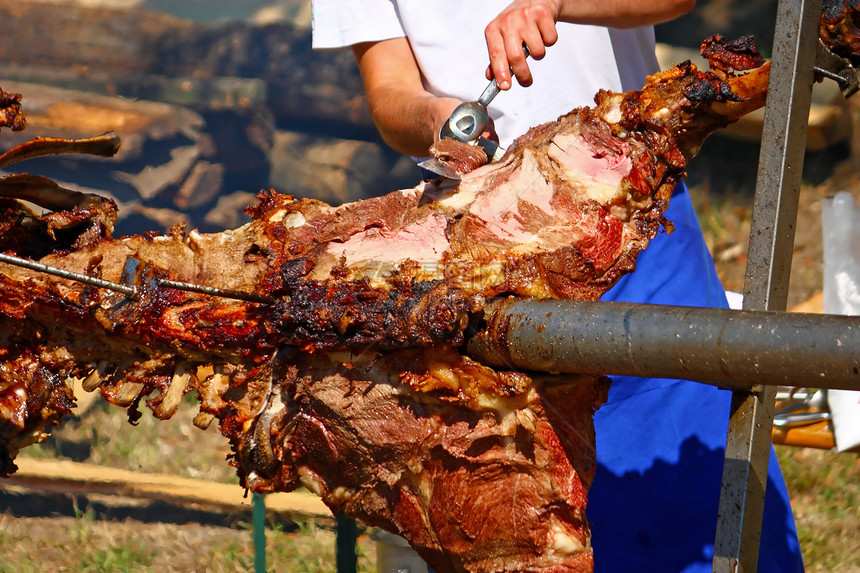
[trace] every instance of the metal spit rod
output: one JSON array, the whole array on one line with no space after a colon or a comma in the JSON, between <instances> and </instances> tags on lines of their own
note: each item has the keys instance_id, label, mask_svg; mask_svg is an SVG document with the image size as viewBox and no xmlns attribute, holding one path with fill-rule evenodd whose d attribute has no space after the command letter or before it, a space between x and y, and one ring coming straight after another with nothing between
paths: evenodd
<instances>
[{"instance_id":1,"label":"metal spit rod","mask_svg":"<svg viewBox=\"0 0 860 573\"><path fill-rule=\"evenodd\" d=\"M27 259L0 253L0 262L1 262L28 269L79 282L100 288L103 288L124 294L135 299L137 295L135 286L123 285L95 277L58 268Z\"/></svg>"},{"instance_id":2,"label":"metal spit rod","mask_svg":"<svg viewBox=\"0 0 860 573\"><path fill-rule=\"evenodd\" d=\"M831 388L860 390L860 317L783 313L611 302L521 299L510 299L490 302L485 311L487 327L469 340L468 354L482 362L497 366L540 371L688 379L724 386L748 388L752 385L814 386L819 383Z\"/></svg>"},{"instance_id":3,"label":"metal spit rod","mask_svg":"<svg viewBox=\"0 0 860 573\"><path fill-rule=\"evenodd\" d=\"M23 258L0 253L0 262L52 275L97 287L121 293L135 300L139 298L140 294L139 288L135 286L117 283L84 274L66 270ZM271 298L263 295L178 281L158 278L154 280L160 286L185 291L264 304L273 302Z\"/></svg>"}]
</instances>

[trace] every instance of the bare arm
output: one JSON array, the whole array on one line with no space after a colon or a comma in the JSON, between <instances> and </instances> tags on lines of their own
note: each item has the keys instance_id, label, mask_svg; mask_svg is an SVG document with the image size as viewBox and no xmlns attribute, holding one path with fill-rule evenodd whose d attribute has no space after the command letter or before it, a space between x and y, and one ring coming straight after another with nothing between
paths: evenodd
<instances>
[{"instance_id":1,"label":"bare arm","mask_svg":"<svg viewBox=\"0 0 860 573\"><path fill-rule=\"evenodd\" d=\"M487 77L495 77L503 90L511 87L511 70L521 85L531 85L532 77L521 48L524 43L534 58L539 59L545 56L546 47L554 45L558 38L555 24L559 21L619 28L629 28L654 24L673 19L691 10L695 4L695 0L515 0L487 26L485 32L490 60Z\"/></svg>"},{"instance_id":2,"label":"bare arm","mask_svg":"<svg viewBox=\"0 0 860 573\"><path fill-rule=\"evenodd\" d=\"M426 91L422 85L420 72L407 38L396 38L377 42L357 44L353 49L363 81L371 115L376 126L386 143L399 152L415 156L426 156L442 125L461 102L457 99L437 97Z\"/></svg>"}]
</instances>

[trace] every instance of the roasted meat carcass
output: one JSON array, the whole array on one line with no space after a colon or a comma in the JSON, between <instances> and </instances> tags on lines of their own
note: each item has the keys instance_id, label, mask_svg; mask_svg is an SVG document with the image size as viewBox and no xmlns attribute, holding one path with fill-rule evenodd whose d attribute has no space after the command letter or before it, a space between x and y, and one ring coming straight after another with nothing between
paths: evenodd
<instances>
[{"instance_id":1,"label":"roasted meat carcass","mask_svg":"<svg viewBox=\"0 0 860 573\"><path fill-rule=\"evenodd\" d=\"M635 266L636 257L666 222L662 215L686 164L710 133L764 103L768 71L746 41L730 43L715 37L704 44L714 69L705 73L688 62L651 77L642 91L597 94L594 108L580 108L519 138L500 162L479 167L453 185L439 181L340 207L264 192L249 212L254 220L240 229L207 235L177 227L168 234L111 238L109 204L57 233L51 220L68 215L64 210L38 216L13 199L3 199L3 220L10 224L0 240L4 252L125 286L124 293L0 263L0 472L14 472L13 458L21 448L44 437L44 429L67 414L73 399L69 381L75 377L136 417L143 403L160 419L172 416L185 392L197 391L201 405L195 423L203 428L216 419L233 446L233 460L244 486L255 491L292 490L301 484L318 493L331 508L404 536L436 571L591 571L593 564L584 504L595 466L592 414L605 397L607 379L492 370L462 354L463 341L482 322L482 308L489 297L512 296L596 299ZM219 292L189 292L178 284L217 286Z\"/></svg>"}]
</instances>

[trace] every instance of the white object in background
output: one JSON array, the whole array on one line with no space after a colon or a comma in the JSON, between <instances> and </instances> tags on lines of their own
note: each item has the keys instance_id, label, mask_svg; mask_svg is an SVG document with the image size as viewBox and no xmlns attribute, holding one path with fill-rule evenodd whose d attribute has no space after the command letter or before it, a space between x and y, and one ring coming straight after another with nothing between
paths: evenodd
<instances>
[{"instance_id":1,"label":"white object in background","mask_svg":"<svg viewBox=\"0 0 860 573\"><path fill-rule=\"evenodd\" d=\"M743 303L744 297L742 293L731 291L726 291L726 295L730 310L741 310L743 307Z\"/></svg>"},{"instance_id":2,"label":"white object in background","mask_svg":"<svg viewBox=\"0 0 860 573\"><path fill-rule=\"evenodd\" d=\"M837 451L845 451L860 445L860 392L845 390L836 390L830 389L827 394L829 407L834 428L834 434Z\"/></svg>"},{"instance_id":3,"label":"white object in background","mask_svg":"<svg viewBox=\"0 0 860 573\"><path fill-rule=\"evenodd\" d=\"M823 304L824 312L829 314L860 315L860 211L852 195L843 191L823 201L822 210L823 238ZM860 392L841 390L828 390L828 402L831 412L837 451L844 451L860 445Z\"/></svg>"},{"instance_id":4,"label":"white object in background","mask_svg":"<svg viewBox=\"0 0 860 573\"><path fill-rule=\"evenodd\" d=\"M824 312L830 314L860 315L860 223L858 207L852 195L844 191L824 200L822 210L824 265L823 285L824 297Z\"/></svg>"}]
</instances>

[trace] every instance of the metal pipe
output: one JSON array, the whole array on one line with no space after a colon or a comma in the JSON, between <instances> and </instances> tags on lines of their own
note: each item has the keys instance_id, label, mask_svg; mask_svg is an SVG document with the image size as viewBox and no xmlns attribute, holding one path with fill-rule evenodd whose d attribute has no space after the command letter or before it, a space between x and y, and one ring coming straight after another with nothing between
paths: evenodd
<instances>
[{"instance_id":1,"label":"metal pipe","mask_svg":"<svg viewBox=\"0 0 860 573\"><path fill-rule=\"evenodd\" d=\"M491 302L485 310L486 326L468 340L468 352L473 358L494 366L541 371L690 379L722 386L782 385L837 388L860 390L860 317L796 314L609 302L520 299L511 298Z\"/></svg>"},{"instance_id":2,"label":"metal pipe","mask_svg":"<svg viewBox=\"0 0 860 573\"><path fill-rule=\"evenodd\" d=\"M356 547L358 535L358 527L356 521L348 516L341 510L336 516L336 569L337 573L356 573L357 569L357 558Z\"/></svg>"},{"instance_id":3,"label":"metal pipe","mask_svg":"<svg viewBox=\"0 0 860 573\"><path fill-rule=\"evenodd\" d=\"M257 493L253 493L252 496L253 503L252 508L253 536L254 550L255 557L254 562L254 569L255 573L266 573L266 544L265 515L266 511L264 495Z\"/></svg>"}]
</instances>

